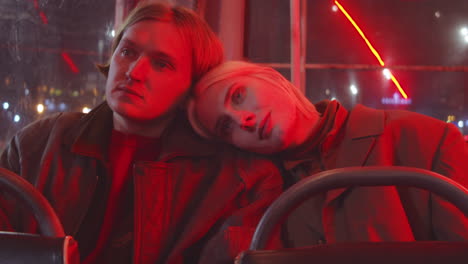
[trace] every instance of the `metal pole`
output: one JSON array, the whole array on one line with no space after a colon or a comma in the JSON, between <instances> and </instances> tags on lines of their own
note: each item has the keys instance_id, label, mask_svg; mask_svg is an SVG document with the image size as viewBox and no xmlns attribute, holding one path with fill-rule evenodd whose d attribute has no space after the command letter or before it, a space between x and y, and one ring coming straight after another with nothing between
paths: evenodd
<instances>
[{"instance_id":1,"label":"metal pole","mask_svg":"<svg viewBox=\"0 0 468 264\"><path fill-rule=\"evenodd\" d=\"M293 84L297 87L304 93L305 91L303 80L304 80L305 66L305 57L303 53L304 52L302 43L301 30L301 24L302 20L301 15L301 4L302 0L290 0L290 13L291 35L291 80Z\"/></svg>"},{"instance_id":2,"label":"metal pole","mask_svg":"<svg viewBox=\"0 0 468 264\"><path fill-rule=\"evenodd\" d=\"M116 0L115 3L116 3L115 7L115 11L114 30L116 30L117 31L125 18L130 11L135 6L138 1L139 0Z\"/></svg>"},{"instance_id":3,"label":"metal pole","mask_svg":"<svg viewBox=\"0 0 468 264\"><path fill-rule=\"evenodd\" d=\"M242 60L244 56L244 35L245 13L245 0L221 0L220 3L219 30L219 37L223 44L225 49L225 56L227 60Z\"/></svg>"},{"instance_id":4,"label":"metal pole","mask_svg":"<svg viewBox=\"0 0 468 264\"><path fill-rule=\"evenodd\" d=\"M306 70L305 66L307 62L306 62L307 40L307 0L301 0L301 44L300 65L300 76L301 80L300 85L301 83L300 90L305 94L306 92Z\"/></svg>"}]
</instances>

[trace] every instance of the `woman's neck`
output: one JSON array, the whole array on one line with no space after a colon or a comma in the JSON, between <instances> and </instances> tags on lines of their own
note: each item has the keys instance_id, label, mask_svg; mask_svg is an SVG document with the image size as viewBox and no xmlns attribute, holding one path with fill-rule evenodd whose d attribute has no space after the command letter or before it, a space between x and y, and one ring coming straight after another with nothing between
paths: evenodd
<instances>
[{"instance_id":1,"label":"woman's neck","mask_svg":"<svg viewBox=\"0 0 468 264\"><path fill-rule=\"evenodd\" d=\"M312 115L308 116L303 115L302 113L298 115L297 130L295 131L296 135L296 139L294 143L295 146L290 146L292 147L296 147L300 146L306 142L310 137L312 135L316 134L317 130L319 126L317 125L321 122L321 118L320 113L316 112Z\"/></svg>"}]
</instances>

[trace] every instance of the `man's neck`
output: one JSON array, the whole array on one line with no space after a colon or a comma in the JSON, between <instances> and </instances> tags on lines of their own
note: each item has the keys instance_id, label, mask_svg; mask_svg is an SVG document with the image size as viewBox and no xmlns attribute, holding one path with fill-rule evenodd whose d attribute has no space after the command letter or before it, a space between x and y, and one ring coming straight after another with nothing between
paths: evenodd
<instances>
[{"instance_id":1,"label":"man's neck","mask_svg":"<svg viewBox=\"0 0 468 264\"><path fill-rule=\"evenodd\" d=\"M160 137L164 131L173 119L174 118L174 114L169 115L155 119L151 120L145 120L143 121L130 119L113 112L113 128L118 131L126 134L130 134L142 136L152 138Z\"/></svg>"}]
</instances>

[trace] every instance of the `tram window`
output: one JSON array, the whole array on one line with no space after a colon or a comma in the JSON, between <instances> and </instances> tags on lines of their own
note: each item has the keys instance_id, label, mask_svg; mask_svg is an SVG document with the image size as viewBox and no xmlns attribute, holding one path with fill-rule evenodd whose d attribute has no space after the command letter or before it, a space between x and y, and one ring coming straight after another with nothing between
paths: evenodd
<instances>
[{"instance_id":1,"label":"tram window","mask_svg":"<svg viewBox=\"0 0 468 264\"><path fill-rule=\"evenodd\" d=\"M83 111L94 106L103 99L104 77L99 74L94 65L107 59L113 32L114 22L115 0L102 0L96 1L88 0L54 1L32 0L22 1L0 1L0 27L3 32L0 36L0 151L9 140L18 130L34 120L55 112L66 111Z\"/></svg>"},{"instance_id":2,"label":"tram window","mask_svg":"<svg viewBox=\"0 0 468 264\"><path fill-rule=\"evenodd\" d=\"M140 0L17 0L13 1L0 1L0 28L3 32L0 36L0 152L18 130L31 122L53 113L70 111L87 112L104 99L105 77L97 71L95 64L107 61L111 43L117 29L125 16ZM150 0L153 1L170 2L190 8L194 8L198 1L194 0Z\"/></svg>"},{"instance_id":3,"label":"tram window","mask_svg":"<svg viewBox=\"0 0 468 264\"><path fill-rule=\"evenodd\" d=\"M312 1L290 0L223 1L213 0L173 0L169 2L197 7L225 43L228 59L244 59L273 66L290 79L291 52L290 7L293 2L306 4L300 12L305 19L305 72L304 91L313 102L336 98L348 108L358 103L377 108L404 109L419 112L457 125L464 134L468 134L468 63L466 55L468 48L468 1L464 0L360 0ZM51 113L63 111L87 111L103 100L105 78L96 71L94 64L107 60L116 21L120 20L124 9L139 0L18 0L0 2L0 27L4 33L0 35L0 152L14 134L28 123ZM386 65L382 65L348 18L353 19ZM232 42L233 33L228 26L237 25L239 21L242 26L241 42ZM238 17L233 21L233 8L226 5L237 5ZM239 56L231 56L237 48ZM402 90L409 98L404 100ZM401 91L397 86L395 80L400 84ZM227 41L223 34L230 36Z\"/></svg>"},{"instance_id":4,"label":"tram window","mask_svg":"<svg viewBox=\"0 0 468 264\"><path fill-rule=\"evenodd\" d=\"M305 63L306 69L304 90L313 103L325 99L336 98L350 110L357 102L373 108L404 109L421 113L456 124L464 134L468 134L468 61L466 56L468 49L468 21L465 15L468 11L468 0L378 0L298 1L296 3L306 3L305 11L300 10L305 22L304 39ZM290 35L290 1L276 0L247 1L246 15L245 57L255 62L267 64L276 68L290 79L291 40ZM374 54L348 18L352 18L384 63L383 67ZM408 97L406 101L389 74L392 74Z\"/></svg>"}]
</instances>

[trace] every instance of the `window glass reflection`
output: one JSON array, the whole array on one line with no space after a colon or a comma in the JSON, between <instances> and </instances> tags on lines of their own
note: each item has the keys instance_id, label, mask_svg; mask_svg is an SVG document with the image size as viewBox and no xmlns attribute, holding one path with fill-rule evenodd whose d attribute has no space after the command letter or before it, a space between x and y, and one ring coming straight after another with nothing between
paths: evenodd
<instances>
[{"instance_id":1,"label":"window glass reflection","mask_svg":"<svg viewBox=\"0 0 468 264\"><path fill-rule=\"evenodd\" d=\"M446 121L452 122L468 135L468 129L463 125L468 119L468 63L466 54L468 50L468 1L464 0L378 0L333 0L331 1L307 1L305 25L306 53L305 91L308 97L314 102L326 99L336 98L349 109L355 104L360 103L374 108L403 109L419 112ZM246 57L255 62L268 64L276 68L286 76L290 78L290 2L281 0L257 0L247 2ZM365 41L336 3L340 4L353 19L379 54L386 67L382 66ZM392 74L410 99L405 101L392 77Z\"/></svg>"},{"instance_id":2,"label":"window glass reflection","mask_svg":"<svg viewBox=\"0 0 468 264\"><path fill-rule=\"evenodd\" d=\"M94 106L103 99L105 78L98 73L95 67L95 63L104 62L108 57L108 50L113 36L115 5L115 0L15 0L15 1L0 1L0 28L2 32L0 38L0 150L9 139L22 127L42 116L64 111L86 111Z\"/></svg>"}]
</instances>

